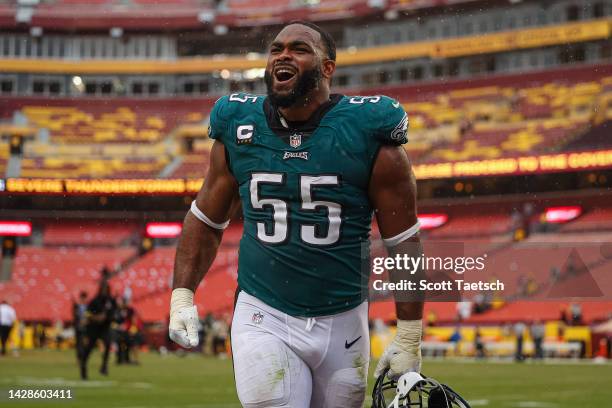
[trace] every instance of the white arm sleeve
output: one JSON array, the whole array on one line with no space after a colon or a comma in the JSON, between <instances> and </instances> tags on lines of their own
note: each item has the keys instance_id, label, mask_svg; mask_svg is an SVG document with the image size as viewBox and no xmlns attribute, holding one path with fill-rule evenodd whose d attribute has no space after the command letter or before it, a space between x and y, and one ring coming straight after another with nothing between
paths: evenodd
<instances>
[{"instance_id":1,"label":"white arm sleeve","mask_svg":"<svg viewBox=\"0 0 612 408\"><path fill-rule=\"evenodd\" d=\"M190 210L194 216L204 223L213 228L219 230L223 230L227 228L230 222L230 219L223 223L216 223L207 217L197 206L195 200L193 200L191 206Z\"/></svg>"},{"instance_id":2,"label":"white arm sleeve","mask_svg":"<svg viewBox=\"0 0 612 408\"><path fill-rule=\"evenodd\" d=\"M418 233L420 229L420 223L418 220L413 226L397 235L389 238L383 238L383 242L386 247L393 247L408 239Z\"/></svg>"}]
</instances>

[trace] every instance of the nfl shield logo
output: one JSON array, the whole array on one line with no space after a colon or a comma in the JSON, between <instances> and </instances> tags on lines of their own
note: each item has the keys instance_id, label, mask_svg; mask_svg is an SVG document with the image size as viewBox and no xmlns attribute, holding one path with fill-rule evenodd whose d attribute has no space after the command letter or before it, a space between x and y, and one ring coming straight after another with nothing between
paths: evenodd
<instances>
[{"instance_id":1,"label":"nfl shield logo","mask_svg":"<svg viewBox=\"0 0 612 408\"><path fill-rule=\"evenodd\" d=\"M301 144L302 140L302 135L300 134L295 134L290 136L290 146L294 148L298 148Z\"/></svg>"},{"instance_id":2,"label":"nfl shield logo","mask_svg":"<svg viewBox=\"0 0 612 408\"><path fill-rule=\"evenodd\" d=\"M261 324L263 320L264 316L264 315L259 312L257 312L253 314L252 318L252 322L255 324Z\"/></svg>"}]
</instances>

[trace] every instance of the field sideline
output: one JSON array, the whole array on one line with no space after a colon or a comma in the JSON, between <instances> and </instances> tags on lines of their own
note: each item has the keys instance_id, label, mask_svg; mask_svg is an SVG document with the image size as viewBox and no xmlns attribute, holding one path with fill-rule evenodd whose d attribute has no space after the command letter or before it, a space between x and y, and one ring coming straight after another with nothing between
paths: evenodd
<instances>
[{"instance_id":1,"label":"field sideline","mask_svg":"<svg viewBox=\"0 0 612 408\"><path fill-rule=\"evenodd\" d=\"M0 405L14 405L21 408L46 406L140 408L150 407L225 408L240 407L235 393L231 361L192 355L181 357L173 355L163 357L155 353L142 354L142 366L109 366L110 376L105 378L98 373L100 354L95 352L90 362L90 381L80 381L72 352L40 351L27 351L18 358L9 355L0 359ZM450 385L472 403L473 407L566 408L580 407L589 408L609 407L612 400L612 364L597 365L570 362L530 364L437 360L425 360L424 372ZM10 388L72 388L75 398L71 401L32 401L8 402L7 393ZM373 382L370 377L370 389Z\"/></svg>"}]
</instances>

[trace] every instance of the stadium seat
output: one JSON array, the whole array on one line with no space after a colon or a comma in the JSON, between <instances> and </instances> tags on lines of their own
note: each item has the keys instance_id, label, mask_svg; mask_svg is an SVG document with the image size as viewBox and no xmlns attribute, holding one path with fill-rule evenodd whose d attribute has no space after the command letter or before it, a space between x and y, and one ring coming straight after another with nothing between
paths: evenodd
<instances>
[{"instance_id":1,"label":"stadium seat","mask_svg":"<svg viewBox=\"0 0 612 408\"><path fill-rule=\"evenodd\" d=\"M95 294L100 277L100 272L104 266L114 269L136 254L136 250L131 248L51 247L20 247L15 260L12 280L5 282L0 282L0 297L7 299L19 312L19 316L22 320L33 321L41 321L70 320L72 312L71 305L77 299L79 291L86 291L90 298Z\"/></svg>"},{"instance_id":2,"label":"stadium seat","mask_svg":"<svg viewBox=\"0 0 612 408\"><path fill-rule=\"evenodd\" d=\"M111 245L116 246L129 239L137 230L136 224L127 222L123 222L101 221L96 223L84 221L65 221L61 223L52 222L43 227L43 241L44 245L80 245L84 246L103 245Z\"/></svg>"}]
</instances>

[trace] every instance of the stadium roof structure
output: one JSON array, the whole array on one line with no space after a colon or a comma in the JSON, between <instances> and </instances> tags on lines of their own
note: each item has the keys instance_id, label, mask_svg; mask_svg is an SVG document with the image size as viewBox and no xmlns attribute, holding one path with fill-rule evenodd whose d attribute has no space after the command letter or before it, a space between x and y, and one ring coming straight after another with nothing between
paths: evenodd
<instances>
[{"instance_id":1,"label":"stadium roof structure","mask_svg":"<svg viewBox=\"0 0 612 408\"><path fill-rule=\"evenodd\" d=\"M25 26L35 26L58 31L91 30L101 30L116 27L132 30L148 30L165 31L203 28L205 24L222 25L233 27L249 27L280 24L297 19L315 21L334 21L358 17L382 16L387 12L409 12L446 6L460 6L464 3L481 3L483 0L419 0L415 1L395 0L383 1L351 0L347 1L337 0L302 1L282 0L265 1L255 0L230 0L227 5L218 7L211 6L209 2L194 0L136 0L121 3L111 0L97 0L92 2L83 0L56 0L55 2L30 5L26 6L12 4L0 6L0 27L18 29Z\"/></svg>"}]
</instances>

